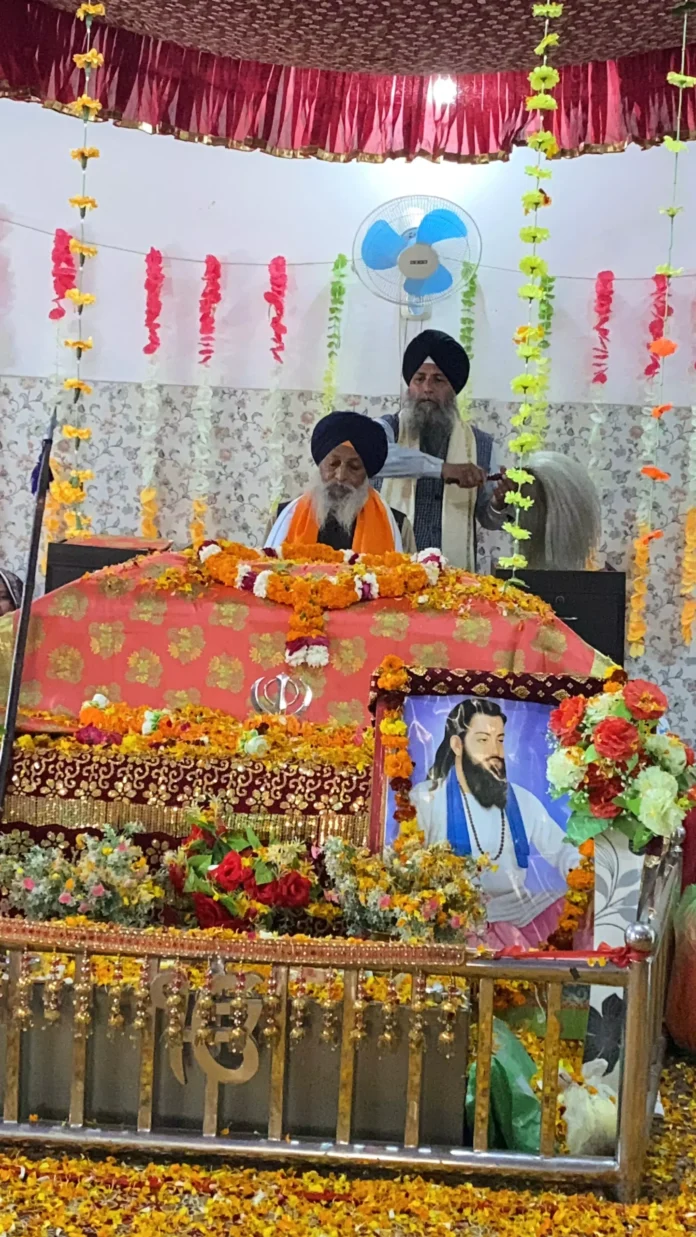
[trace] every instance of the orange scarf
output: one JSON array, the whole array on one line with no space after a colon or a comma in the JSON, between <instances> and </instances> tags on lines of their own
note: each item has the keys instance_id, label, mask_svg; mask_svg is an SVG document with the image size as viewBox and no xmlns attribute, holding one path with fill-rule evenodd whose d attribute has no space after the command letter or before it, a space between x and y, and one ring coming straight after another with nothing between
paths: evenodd
<instances>
[{"instance_id":1,"label":"orange scarf","mask_svg":"<svg viewBox=\"0 0 696 1237\"><path fill-rule=\"evenodd\" d=\"M387 508L377 492L371 488L368 499L359 513L353 538L352 549L358 553L382 554L395 550L395 545L390 516ZM319 528L314 511L311 494L305 494L298 500L290 522L286 542L305 545L316 544L318 540Z\"/></svg>"}]
</instances>

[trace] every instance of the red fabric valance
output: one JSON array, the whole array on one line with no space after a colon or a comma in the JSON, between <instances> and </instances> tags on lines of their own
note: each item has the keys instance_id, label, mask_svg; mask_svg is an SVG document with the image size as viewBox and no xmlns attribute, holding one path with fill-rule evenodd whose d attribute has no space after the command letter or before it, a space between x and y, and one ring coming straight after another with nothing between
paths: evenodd
<instances>
[{"instance_id":1,"label":"red fabric valance","mask_svg":"<svg viewBox=\"0 0 696 1237\"><path fill-rule=\"evenodd\" d=\"M524 136L527 80L523 71L457 76L457 101L444 107L432 98L432 78L413 76L385 76L293 68L216 56L103 25L94 25L95 45L104 53L106 64L96 79L104 116L126 126L148 126L156 132L290 157L314 156L339 161L425 156L467 162L507 157ZM561 68L553 125L563 154L623 149L631 141L645 147L674 132L678 93L665 80L668 70L680 68L677 49ZM4 7L0 60L0 93L14 98L34 100L59 109L74 99L78 81L71 54L83 49L84 28L67 13L33 0L13 0ZM696 138L696 93L685 91L682 136ZM688 48L686 72L696 73L696 44Z\"/></svg>"}]
</instances>

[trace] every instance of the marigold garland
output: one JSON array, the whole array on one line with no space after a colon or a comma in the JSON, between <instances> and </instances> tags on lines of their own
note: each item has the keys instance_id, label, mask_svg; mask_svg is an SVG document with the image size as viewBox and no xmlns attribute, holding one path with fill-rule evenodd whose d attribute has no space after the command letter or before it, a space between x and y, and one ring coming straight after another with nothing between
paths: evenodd
<instances>
[{"instance_id":1,"label":"marigold garland","mask_svg":"<svg viewBox=\"0 0 696 1237\"><path fill-rule=\"evenodd\" d=\"M524 371L510 382L513 392L523 397L510 423L518 433L508 442L510 452L518 458L518 466L507 473L516 489L507 495L515 515L502 525L513 541L513 553L499 560L502 567L512 569L513 575L528 564L522 546L531 534L521 524L521 512L531 506L533 501L522 491L534 480L524 467L524 459L542 444L546 428L549 360L541 354L551 323L552 305L547 303L553 292L553 286L546 261L538 255L537 247L549 237L548 229L539 226L538 212L551 204L551 198L542 185L551 177L550 169L542 167L542 159L549 160L559 151L552 132L545 128L544 115L557 109L557 103L551 92L559 82L559 72L548 63L549 50L557 45L559 39L549 33L549 22L562 14L562 4L533 4L533 15L544 19L544 35L534 51L542 62L527 75L532 92L526 101L526 111L536 114L537 128L526 136L527 146L536 153L536 161L525 168L525 173L536 182L536 187L522 195L524 213L533 215L532 222L521 229L520 238L532 250L518 264L526 280L517 293L528 305L528 322L519 328L514 337L518 355L524 361Z\"/></svg>"},{"instance_id":2,"label":"marigold garland","mask_svg":"<svg viewBox=\"0 0 696 1237\"><path fill-rule=\"evenodd\" d=\"M83 121L83 135L81 145L71 151L71 158L79 163L81 171L81 192L69 199L70 205L77 209L80 218L79 237L71 237L66 233L57 233L54 248L54 288L58 297L56 310L60 299L70 300L74 307L76 318L75 338L65 342L75 357L75 375L64 380L64 388L73 393L73 401L67 420L72 433L64 435L72 444L72 456L68 478L54 480L50 488L52 505L63 505L65 530L68 536L80 535L91 530L91 518L83 513L82 506L86 496L83 484L93 476L90 470L79 467L81 445L90 438L79 430L86 430L84 399L92 393L91 385L81 378L81 363L83 352L92 348L92 340L83 330L83 310L96 302L95 296L85 290L83 284L85 262L97 254L96 247L85 242L84 223L87 212L97 208L97 201L86 193L86 174L89 161L100 156L98 148L89 144L87 138L88 124L96 119L102 104L88 93L92 74L104 65L104 55L91 46L93 18L104 15L104 5L87 3L80 6L76 16L85 23L85 49L73 55L74 65L84 76L84 90L70 106L70 111ZM76 275L71 286L64 286L70 267L75 275L74 255L78 259ZM59 262L58 280L62 295L56 285L56 250L57 246ZM49 317L60 318L65 313L54 310Z\"/></svg>"},{"instance_id":3,"label":"marigold garland","mask_svg":"<svg viewBox=\"0 0 696 1237\"><path fill-rule=\"evenodd\" d=\"M149 357L150 372L143 386L143 397L140 445L141 488L140 493L140 529L143 537L154 540L158 535L157 517L159 508L155 480L155 471L157 460L156 443L160 404L159 389L156 379L155 357L160 347L160 316L162 309L162 290L164 282L163 258L160 251L152 247L145 257L145 327L147 334L147 341L143 348L144 354Z\"/></svg>"},{"instance_id":4,"label":"marigold garland","mask_svg":"<svg viewBox=\"0 0 696 1237\"><path fill-rule=\"evenodd\" d=\"M269 512L272 520L276 516L278 505L283 496L285 464L283 446L283 398L281 390L281 378L285 346L284 338L287 330L284 322L285 300L287 289L287 265L284 256L276 256L268 265L270 288L264 294L264 299L271 308L271 352L273 363L266 402L266 415L270 424L270 432L268 448L269 482Z\"/></svg>"},{"instance_id":5,"label":"marigold garland","mask_svg":"<svg viewBox=\"0 0 696 1237\"><path fill-rule=\"evenodd\" d=\"M677 352L678 345L669 336L670 319L673 315L672 296L672 280L682 272L673 263L676 218L682 210L677 201L680 154L686 145L681 141L684 90L694 87L696 80L685 74L688 26L691 4L680 6L683 13L680 73L670 72L667 76L668 83L678 90L678 99L675 137L664 140L673 157L672 199L670 205L660 209L668 218L668 244L666 262L657 267L653 279L652 316L649 327L651 340L648 346L649 360L645 368L645 375L650 384L644 412L642 443L643 465L640 471L648 483L644 488L638 510L639 533L635 543L632 592L629 603L629 639L632 655L642 655L645 650L646 623L644 618L650 567L650 548L655 534L660 532L654 528L656 485L668 482L671 476L656 463L660 445L662 419L672 406L664 402L665 362ZM684 638L689 638L696 608L687 603L694 601L689 546L686 542L682 575L681 593L685 600L682 608L681 625ZM693 521L690 527L693 536Z\"/></svg>"},{"instance_id":6,"label":"marigold garland","mask_svg":"<svg viewBox=\"0 0 696 1237\"><path fill-rule=\"evenodd\" d=\"M474 354L475 313L478 282L476 269L465 279L462 287L460 301L460 320L459 339L467 354L471 364ZM459 414L463 421L468 421L470 414L472 401L470 381L457 398Z\"/></svg>"},{"instance_id":7,"label":"marigold garland","mask_svg":"<svg viewBox=\"0 0 696 1237\"><path fill-rule=\"evenodd\" d=\"M349 259L342 253L335 258L332 269L329 292L329 305L327 331L327 365L323 376L322 411L327 414L333 411L337 393L337 366L341 345L342 323L346 292L346 282L349 269Z\"/></svg>"}]
</instances>

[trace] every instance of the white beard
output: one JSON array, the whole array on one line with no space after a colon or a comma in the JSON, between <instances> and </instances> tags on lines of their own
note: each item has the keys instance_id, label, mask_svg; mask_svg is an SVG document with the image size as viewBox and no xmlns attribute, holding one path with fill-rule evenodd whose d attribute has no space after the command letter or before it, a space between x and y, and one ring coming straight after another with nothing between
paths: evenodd
<instances>
[{"instance_id":1,"label":"white beard","mask_svg":"<svg viewBox=\"0 0 696 1237\"><path fill-rule=\"evenodd\" d=\"M339 486L336 482L325 483L320 477L311 491L313 508L320 529L331 515L346 532L350 532L369 495L370 485L368 478L357 488Z\"/></svg>"},{"instance_id":2,"label":"white beard","mask_svg":"<svg viewBox=\"0 0 696 1237\"><path fill-rule=\"evenodd\" d=\"M412 433L415 437L419 437L422 431L433 428L438 428L450 435L454 426L457 413L456 397L452 394L442 406L435 401L419 396L414 396L407 394L402 405L401 414L402 423L407 433Z\"/></svg>"}]
</instances>

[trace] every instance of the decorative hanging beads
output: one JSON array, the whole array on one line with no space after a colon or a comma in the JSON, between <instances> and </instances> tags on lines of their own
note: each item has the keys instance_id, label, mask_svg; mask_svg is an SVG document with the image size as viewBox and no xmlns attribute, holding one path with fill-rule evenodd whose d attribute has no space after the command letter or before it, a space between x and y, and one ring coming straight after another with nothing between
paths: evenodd
<instances>
[{"instance_id":1,"label":"decorative hanging beads","mask_svg":"<svg viewBox=\"0 0 696 1237\"><path fill-rule=\"evenodd\" d=\"M366 1012L369 1001L366 985L365 971L361 968L358 974L357 993L354 1003L354 1025L351 1034L351 1040L355 1048L359 1048L366 1042L368 1033L366 1019Z\"/></svg>"},{"instance_id":2,"label":"decorative hanging beads","mask_svg":"<svg viewBox=\"0 0 696 1237\"><path fill-rule=\"evenodd\" d=\"M246 1046L248 1036L246 1026L248 1015L248 1007L246 991L246 978L244 972L237 973L234 994L230 1003L231 1027L228 1043L231 1053L243 1053Z\"/></svg>"},{"instance_id":3,"label":"decorative hanging beads","mask_svg":"<svg viewBox=\"0 0 696 1237\"><path fill-rule=\"evenodd\" d=\"M280 1033L278 1017L280 1011L281 1001L278 991L278 986L275 968L272 968L268 977L262 1004L264 1021L261 1032L262 1039L269 1048L276 1043Z\"/></svg>"},{"instance_id":4,"label":"decorative hanging beads","mask_svg":"<svg viewBox=\"0 0 696 1237\"><path fill-rule=\"evenodd\" d=\"M109 1029L108 1033L111 1038L114 1032L122 1030L125 1023L125 1017L122 1010L122 1001L124 990L122 961L120 957L116 961L114 972L114 979L109 991L107 1024Z\"/></svg>"},{"instance_id":5,"label":"decorative hanging beads","mask_svg":"<svg viewBox=\"0 0 696 1237\"><path fill-rule=\"evenodd\" d=\"M82 959L81 967L76 966L76 980L73 990L73 1020L76 1036L88 1036L92 1020L92 1013L91 1009L92 991L91 958L86 957Z\"/></svg>"},{"instance_id":6,"label":"decorative hanging beads","mask_svg":"<svg viewBox=\"0 0 696 1237\"><path fill-rule=\"evenodd\" d=\"M211 963L207 970L203 987L198 996L195 1007L196 1017L195 1045L200 1046L210 1047L214 1044L216 1031L215 1024L215 1000L212 992L213 968Z\"/></svg>"},{"instance_id":7,"label":"decorative hanging beads","mask_svg":"<svg viewBox=\"0 0 696 1237\"><path fill-rule=\"evenodd\" d=\"M306 982L304 973L301 969L298 978L295 992L290 1003L290 1029L289 1036L291 1048L296 1046L305 1037L307 1029L308 1011L309 1002L306 993Z\"/></svg>"},{"instance_id":8,"label":"decorative hanging beads","mask_svg":"<svg viewBox=\"0 0 696 1237\"><path fill-rule=\"evenodd\" d=\"M55 1024L60 1020L63 983L58 955L54 954L52 958L49 974L44 984L43 995L43 1017L46 1025Z\"/></svg>"},{"instance_id":9,"label":"decorative hanging beads","mask_svg":"<svg viewBox=\"0 0 696 1237\"><path fill-rule=\"evenodd\" d=\"M437 1042L438 1050L448 1060L454 1055L456 1034L456 1020L462 1006L460 1002L460 994L454 982L451 980L445 997L440 1006L438 1020L441 1027Z\"/></svg>"},{"instance_id":10,"label":"decorative hanging beads","mask_svg":"<svg viewBox=\"0 0 696 1237\"><path fill-rule=\"evenodd\" d=\"M131 1028L133 1032L139 1034L144 1031L148 1023L151 1013L150 991L149 982L148 963L146 959L140 960L138 979L133 989L134 1009Z\"/></svg>"},{"instance_id":11,"label":"decorative hanging beads","mask_svg":"<svg viewBox=\"0 0 696 1237\"><path fill-rule=\"evenodd\" d=\"M183 1041L188 991L182 969L177 959L170 983L167 986L167 994L165 1006L166 1012L164 1035L165 1044L168 1049L179 1047Z\"/></svg>"},{"instance_id":12,"label":"decorative hanging beads","mask_svg":"<svg viewBox=\"0 0 696 1237\"><path fill-rule=\"evenodd\" d=\"M320 1042L332 1049L336 1049L338 1042L339 1016L338 1012L339 1004L339 992L338 977L336 971L332 968L328 973L325 988L325 992L320 1002L320 1006L322 1010L322 1024L320 1034Z\"/></svg>"},{"instance_id":13,"label":"decorative hanging beads","mask_svg":"<svg viewBox=\"0 0 696 1237\"><path fill-rule=\"evenodd\" d=\"M425 1030L425 1015L426 978L423 972L418 972L412 977L413 990L410 1013L410 1024L408 1036L410 1046L414 1049L423 1051L427 1045Z\"/></svg>"},{"instance_id":14,"label":"decorative hanging beads","mask_svg":"<svg viewBox=\"0 0 696 1237\"><path fill-rule=\"evenodd\" d=\"M33 1027L32 1005L33 979L31 972L31 962L28 954L23 951L20 966L20 972L17 980L13 1010L13 1019L20 1031L25 1031Z\"/></svg>"},{"instance_id":15,"label":"decorative hanging beads","mask_svg":"<svg viewBox=\"0 0 696 1237\"><path fill-rule=\"evenodd\" d=\"M398 1046L399 1037L397 1021L398 1009L398 995L393 973L389 973L385 1000L382 1004L382 1030L377 1041L379 1053L394 1052Z\"/></svg>"}]
</instances>

